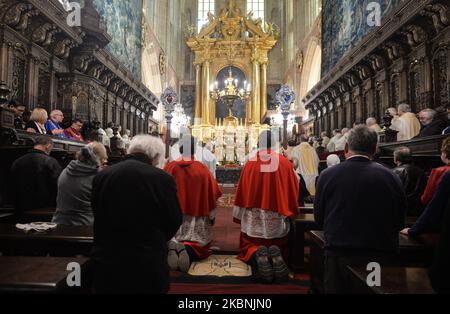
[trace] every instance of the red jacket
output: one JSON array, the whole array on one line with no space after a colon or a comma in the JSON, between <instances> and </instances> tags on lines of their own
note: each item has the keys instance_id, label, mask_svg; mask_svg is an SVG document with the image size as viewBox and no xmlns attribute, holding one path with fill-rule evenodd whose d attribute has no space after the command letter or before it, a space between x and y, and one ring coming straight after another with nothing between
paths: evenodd
<instances>
[{"instance_id":1,"label":"red jacket","mask_svg":"<svg viewBox=\"0 0 450 314\"><path fill-rule=\"evenodd\" d=\"M435 169L432 171L425 190L421 198L422 203L423 205L427 205L431 200L433 198L436 191L441 181L443 176L446 172L450 170L450 166L448 165Z\"/></svg>"},{"instance_id":2,"label":"red jacket","mask_svg":"<svg viewBox=\"0 0 450 314\"><path fill-rule=\"evenodd\" d=\"M186 161L181 159L170 163L165 167L165 171L172 175L175 179L177 187L177 193L181 209L183 214L198 217L209 217L211 211L217 208L217 200L222 196L222 192L219 187L216 180L212 175L210 171L206 166L192 158L192 160Z\"/></svg>"},{"instance_id":3,"label":"red jacket","mask_svg":"<svg viewBox=\"0 0 450 314\"><path fill-rule=\"evenodd\" d=\"M77 131L71 127L68 128L64 131L66 132L64 132L67 138L70 139L77 141L84 141L84 140L80 132Z\"/></svg>"},{"instance_id":4,"label":"red jacket","mask_svg":"<svg viewBox=\"0 0 450 314\"><path fill-rule=\"evenodd\" d=\"M290 217L299 212L298 211L299 181L295 174L293 166L289 160L280 154L268 150L266 151L258 152L257 157L253 160L249 160L243 168L236 195L235 206L243 208L256 208L276 212L286 217Z\"/></svg>"}]
</instances>

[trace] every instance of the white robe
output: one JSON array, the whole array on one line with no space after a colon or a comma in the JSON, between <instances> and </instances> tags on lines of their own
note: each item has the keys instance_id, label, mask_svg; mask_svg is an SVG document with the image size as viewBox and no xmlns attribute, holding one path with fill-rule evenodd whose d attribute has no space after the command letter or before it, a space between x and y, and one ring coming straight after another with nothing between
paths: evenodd
<instances>
[{"instance_id":1,"label":"white robe","mask_svg":"<svg viewBox=\"0 0 450 314\"><path fill-rule=\"evenodd\" d=\"M397 141L405 141L409 140L413 138L419 134L421 129L421 126L419 121L413 113L406 113L399 117L393 117L391 129L396 130L400 133L397 134Z\"/></svg>"},{"instance_id":2,"label":"white robe","mask_svg":"<svg viewBox=\"0 0 450 314\"><path fill-rule=\"evenodd\" d=\"M195 159L200 162L201 162L206 166L207 166L210 171L216 179L216 174L217 160L216 156L209 150L205 147L205 148L198 146L196 150Z\"/></svg>"},{"instance_id":3,"label":"white robe","mask_svg":"<svg viewBox=\"0 0 450 314\"><path fill-rule=\"evenodd\" d=\"M253 209L248 209L240 207L234 207L233 213L233 217L241 222L241 232L253 238L272 239L276 239L283 238L289 234L290 228L290 222L288 218L276 212L261 209L251 208Z\"/></svg>"},{"instance_id":4,"label":"white robe","mask_svg":"<svg viewBox=\"0 0 450 314\"><path fill-rule=\"evenodd\" d=\"M315 187L316 183L316 179L319 175L319 171L318 169L320 161L318 156L314 148L307 143L303 143L296 147L292 151L292 158L298 160L298 165L297 172L301 174L305 181L307 188L311 195L315 195L316 189Z\"/></svg>"},{"instance_id":5,"label":"white robe","mask_svg":"<svg viewBox=\"0 0 450 314\"><path fill-rule=\"evenodd\" d=\"M326 147L329 152L333 152L337 151L336 146L337 146L339 141L342 139L342 135L337 135L333 137L332 137Z\"/></svg>"}]
</instances>

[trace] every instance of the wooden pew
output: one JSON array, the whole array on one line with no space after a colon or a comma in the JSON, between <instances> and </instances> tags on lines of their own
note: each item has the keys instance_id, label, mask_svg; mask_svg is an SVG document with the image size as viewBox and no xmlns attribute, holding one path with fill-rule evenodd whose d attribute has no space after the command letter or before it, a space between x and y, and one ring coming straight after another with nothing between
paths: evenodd
<instances>
[{"instance_id":1,"label":"wooden pew","mask_svg":"<svg viewBox=\"0 0 450 314\"><path fill-rule=\"evenodd\" d=\"M424 268L392 267L383 267L381 270L381 287L369 287L366 282L370 272L361 267L355 267L347 266L350 274L350 292L353 294L434 294L428 274L428 269Z\"/></svg>"},{"instance_id":2,"label":"wooden pew","mask_svg":"<svg viewBox=\"0 0 450 314\"><path fill-rule=\"evenodd\" d=\"M305 267L304 262L305 235L306 232L313 230L319 230L315 222L313 214L299 214L292 219L294 225L292 239L294 244L290 246L291 250L291 267L294 271L298 272L303 271Z\"/></svg>"},{"instance_id":3,"label":"wooden pew","mask_svg":"<svg viewBox=\"0 0 450 314\"><path fill-rule=\"evenodd\" d=\"M301 214L312 214L314 213L314 209L313 206L307 206L303 207L299 207L299 210Z\"/></svg>"},{"instance_id":4,"label":"wooden pew","mask_svg":"<svg viewBox=\"0 0 450 314\"><path fill-rule=\"evenodd\" d=\"M296 216L293 220L294 224L294 228L293 235L290 239L293 241L293 245L291 245L291 268L295 271L299 272L305 270L304 259L304 249L306 245L305 233L306 232L314 230L321 230L315 223L313 212L313 208L309 207L300 207L300 215ZM410 227L414 224L417 218L415 217L407 217L406 222L406 226ZM407 260L412 260L411 254L415 253L413 251L409 252L405 252L406 257L404 258ZM312 213L304 213L309 211L310 209ZM404 243L408 246L408 241ZM407 253L411 253L410 255L406 254Z\"/></svg>"},{"instance_id":5,"label":"wooden pew","mask_svg":"<svg viewBox=\"0 0 450 314\"><path fill-rule=\"evenodd\" d=\"M50 257L8 257L2 256L0 259L0 294L9 293L65 293L90 293L91 277L90 263L88 258L72 258ZM73 262L78 263L81 267L81 287L68 287L66 279L70 271L67 271L67 265Z\"/></svg>"},{"instance_id":6,"label":"wooden pew","mask_svg":"<svg viewBox=\"0 0 450 314\"><path fill-rule=\"evenodd\" d=\"M431 245L423 243L420 239L413 239L399 234L399 265L413 267L427 267L432 260L434 251ZM324 293L324 288L323 284L324 280L324 269L325 237L323 231L311 231L307 233L310 240L310 258L311 280L311 289L313 293Z\"/></svg>"},{"instance_id":7,"label":"wooden pew","mask_svg":"<svg viewBox=\"0 0 450 314\"><path fill-rule=\"evenodd\" d=\"M49 254L53 256L71 256L82 255L89 256L93 243L93 228L84 226L65 226L59 225L55 229L44 232L35 232L33 231L27 232L17 229L13 224L0 224L0 250L4 255L23 256L31 256L35 255L42 256Z\"/></svg>"},{"instance_id":8,"label":"wooden pew","mask_svg":"<svg viewBox=\"0 0 450 314\"><path fill-rule=\"evenodd\" d=\"M308 232L308 236L310 243L310 250L309 265L311 280L311 292L320 294L324 293L324 263L325 259L324 255L325 249L325 242L324 235L322 231L312 231Z\"/></svg>"}]
</instances>

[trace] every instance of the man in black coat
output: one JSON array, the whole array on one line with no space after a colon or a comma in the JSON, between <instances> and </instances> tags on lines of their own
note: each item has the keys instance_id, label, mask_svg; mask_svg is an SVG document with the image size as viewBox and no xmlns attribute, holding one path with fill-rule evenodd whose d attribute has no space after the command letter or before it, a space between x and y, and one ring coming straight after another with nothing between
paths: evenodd
<instances>
[{"instance_id":1,"label":"man in black coat","mask_svg":"<svg viewBox=\"0 0 450 314\"><path fill-rule=\"evenodd\" d=\"M417 237L423 234L430 233L430 234L437 233L441 232L441 227L442 221L445 215L445 211L450 201L450 172L446 172L448 173L444 174L436 192L431 200L421 215L416 222L411 228L407 228L401 231L402 234L407 235L413 237Z\"/></svg>"},{"instance_id":2,"label":"man in black coat","mask_svg":"<svg viewBox=\"0 0 450 314\"><path fill-rule=\"evenodd\" d=\"M422 125L422 128L417 138L426 137L430 136L441 135L445 129L449 126L449 121L446 112L444 112L440 109L438 111L431 109L423 109L419 114L419 119Z\"/></svg>"},{"instance_id":3,"label":"man in black coat","mask_svg":"<svg viewBox=\"0 0 450 314\"><path fill-rule=\"evenodd\" d=\"M423 170L417 167L412 164L413 161L411 151L408 147L400 147L394 151L394 162L398 166L392 170L398 175L402 182L407 198L408 207L407 210L407 216L411 216L416 217L420 216L423 210L423 206L420 199L425 189L427 182L427 178Z\"/></svg>"},{"instance_id":4,"label":"man in black coat","mask_svg":"<svg viewBox=\"0 0 450 314\"><path fill-rule=\"evenodd\" d=\"M94 288L97 293L167 293L169 288L169 270L167 262L167 243L177 232L182 222L182 215L177 196L177 190L175 180L169 174L156 167L164 157L164 145L160 139L150 136L141 135L133 138L128 151L129 155L120 163L105 169L94 178L92 196L92 206L94 214L94 248L92 256L94 263Z\"/></svg>"},{"instance_id":5,"label":"man in black coat","mask_svg":"<svg viewBox=\"0 0 450 314\"><path fill-rule=\"evenodd\" d=\"M400 180L393 172L381 165L371 161L377 147L377 133L364 126L357 126L350 132L345 150L347 161L324 171L319 178L314 206L316 223L324 228L326 241L325 248L325 268L324 281L326 293L347 293L349 285L349 274L347 270L347 265L359 265L365 267L371 262L376 262L383 265L395 256L398 248L399 232L404 225L406 204L406 197Z\"/></svg>"},{"instance_id":6,"label":"man in black coat","mask_svg":"<svg viewBox=\"0 0 450 314\"><path fill-rule=\"evenodd\" d=\"M449 197L450 193L450 173L447 172L440 183L438 191L429 206L435 206L434 203L439 207L444 215L443 221L441 214L439 219L442 223L439 243L433 264L430 271L430 277L434 290L439 293L450 294L450 249L449 251L450 243L450 201ZM435 211L439 213L439 210ZM435 216L439 216L439 214Z\"/></svg>"},{"instance_id":7,"label":"man in black coat","mask_svg":"<svg viewBox=\"0 0 450 314\"><path fill-rule=\"evenodd\" d=\"M16 221L21 222L22 218L23 212L36 209L56 208L57 185L57 181L62 170L60 165L57 160L49 155L53 148L53 143L51 138L47 136L39 136L35 142L34 148L26 154L18 159L14 162L11 169L12 185L12 193L15 210Z\"/></svg>"}]
</instances>

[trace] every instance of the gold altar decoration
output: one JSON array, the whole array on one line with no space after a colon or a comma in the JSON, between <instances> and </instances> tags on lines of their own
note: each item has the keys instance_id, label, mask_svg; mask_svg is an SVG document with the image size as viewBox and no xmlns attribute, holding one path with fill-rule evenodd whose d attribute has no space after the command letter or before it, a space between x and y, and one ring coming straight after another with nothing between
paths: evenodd
<instances>
[{"instance_id":1,"label":"gold altar decoration","mask_svg":"<svg viewBox=\"0 0 450 314\"><path fill-rule=\"evenodd\" d=\"M228 117L225 118L225 126L231 126L235 128L237 127L239 123L238 118L234 117L232 110L234 104L237 99L242 99L247 102L251 102L250 101L251 92L250 85L245 80L243 88L239 89L238 84L238 80L233 78L233 73L230 67L228 76L225 83L225 87L223 90L219 90L217 81L211 85L211 89L210 93L212 100L213 104L220 99L224 101L227 105L228 109ZM216 127L219 125L216 121Z\"/></svg>"},{"instance_id":2,"label":"gold altar decoration","mask_svg":"<svg viewBox=\"0 0 450 314\"><path fill-rule=\"evenodd\" d=\"M226 8L221 11L220 15L208 14L208 22L197 35L187 39L187 44L195 54L196 85L195 118L193 129L193 135L199 138L212 137L215 128L216 114L215 110L216 104L210 93L211 84L222 69L231 66L237 67L244 73L252 88L250 98L247 102L247 114L244 125L256 128L261 128L260 123L267 111L267 86L268 54L276 44L280 29L274 24L263 24L261 19L253 19L253 14L244 15L236 6L235 0L229 0Z\"/></svg>"}]
</instances>

